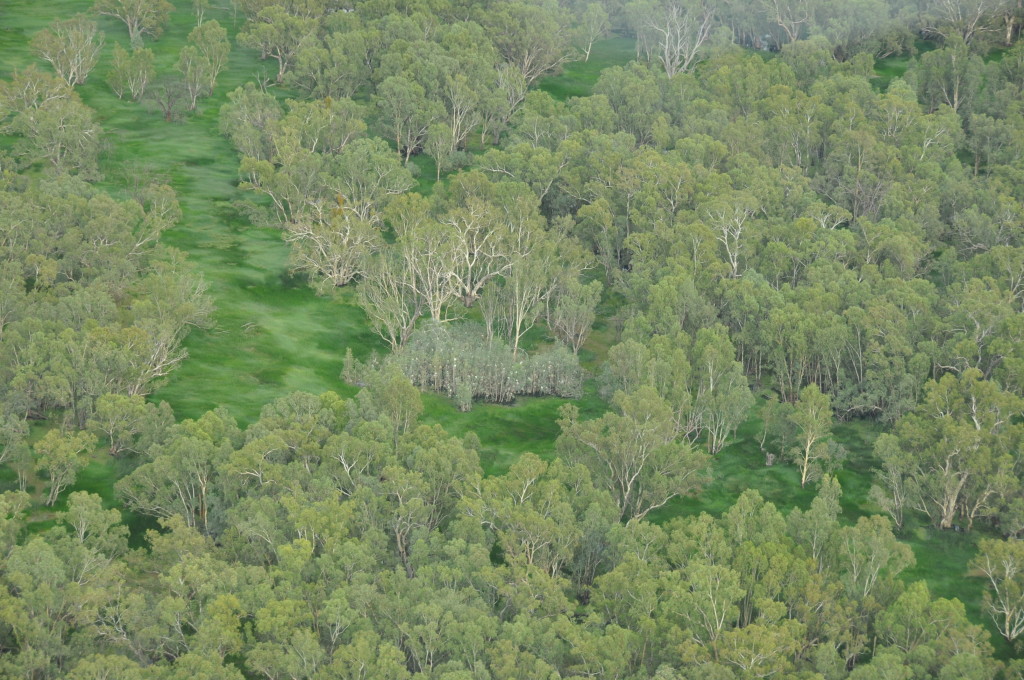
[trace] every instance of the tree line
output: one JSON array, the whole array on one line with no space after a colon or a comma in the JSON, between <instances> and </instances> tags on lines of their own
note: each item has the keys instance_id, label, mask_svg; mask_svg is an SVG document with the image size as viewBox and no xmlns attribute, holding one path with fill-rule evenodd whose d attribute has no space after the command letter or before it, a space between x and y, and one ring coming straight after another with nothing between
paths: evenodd
<instances>
[{"instance_id":1,"label":"tree line","mask_svg":"<svg viewBox=\"0 0 1024 680\"><path fill-rule=\"evenodd\" d=\"M419 422L419 393L400 373L383 372L352 399L296 393L266 405L258 421L242 431L222 409L179 423L149 417L145 426L111 423L110 436L138 466L117 485L129 508L161 517L161 530L148 532L147 548L131 549L117 510L104 510L99 497L76 491L52 528L20 543L22 493L4 494L1 644L0 667L11 676L87 678L242 678L246 674L277 678L534 678L540 677L665 678L1014 678L1021 664L993 661L986 631L968 620L961 602L933 597L924 582L906 583L898 576L915 561L883 516L862 517L853 525L840 521L840 486L826 475L810 508L784 514L750 490L718 518L703 514L652 525L643 516L670 496L698 488L707 454L673 443L672 416L649 389L614 399L614 412L597 421L578 422L570 408L563 416L558 461L525 454L502 476L482 477L474 434L460 440ZM1017 543L990 541L976 561L979 575L995 584L986 605L1010 637L1018 630L1022 604Z\"/></svg>"}]
</instances>

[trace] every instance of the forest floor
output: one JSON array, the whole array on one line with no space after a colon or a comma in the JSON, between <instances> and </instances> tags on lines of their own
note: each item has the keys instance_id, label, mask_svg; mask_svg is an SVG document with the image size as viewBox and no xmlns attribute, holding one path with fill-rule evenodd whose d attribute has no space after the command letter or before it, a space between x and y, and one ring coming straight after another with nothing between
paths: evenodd
<instances>
[{"instance_id":1,"label":"forest floor","mask_svg":"<svg viewBox=\"0 0 1024 680\"><path fill-rule=\"evenodd\" d=\"M295 390L353 395L357 389L341 381L342 360L349 347L357 358L385 349L346 290L333 297L317 297L307 285L288 271L288 246L277 229L252 226L236 206L253 197L237 188L238 155L218 130L218 113L230 90L274 71L270 66L256 66L258 53L233 46L229 66L219 77L215 95L199 102L199 110L167 124L153 107L116 98L104 81L113 43L128 43L123 25L105 16L100 23L108 38L100 65L78 90L85 102L96 110L110 146L104 160L102 188L121 198L139 178L160 177L177 191L184 215L180 224L164 234L163 243L183 251L205 279L216 308L211 329L193 332L185 342L189 357L150 398L170 403L179 419L194 418L218 406L226 408L243 426L256 420L263 405ZM526 397L509 406L481 404L462 414L446 398L424 393L424 422L441 424L454 436L473 431L480 437L482 464L488 474L501 474L525 451L553 457L558 408L566 399ZM727 509L744 490L752 487L783 510L808 506L816 491L800 488L796 470L784 465L766 466L757 439L761 425L754 409L733 443L714 458L712 483L699 496L678 500L653 516L654 521L706 511L716 515ZM973 620L989 627L1000 657L1011 652L980 611L982 582L964 577L979 535L935 531L912 521L903 535L917 556L917 566L905 572L907 580L926 579L934 595L961 598ZM34 61L26 42L54 18L89 11L90 0L8 0L0 10L0 78ZM879 430L868 422L837 425L835 435L852 454L840 476L845 522L878 510L867 499L872 477L871 445ZM627 62L635 56L631 39L614 38L596 43L589 61L566 64L562 74L541 81L540 88L559 98L588 95L602 68ZM156 52L158 74L170 74L193 21L189 1L177 0L172 25L160 40L146 43ZM110 458L100 452L72 489L99 493L111 507L117 504L112 486L119 472ZM615 307L608 301L581 356L587 368L597 367L615 336L608 320ZM604 408L592 379L578 404L586 416L597 415ZM897 57L879 64L879 75L887 81L905 70L908 61ZM241 22L230 10L216 9L206 15L224 24L232 38ZM420 191L432 190L433 163L419 157ZM126 514L136 543L153 522ZM0 482L9 484L8 471L2 470ZM50 520L35 523L36 530L52 524Z\"/></svg>"}]
</instances>

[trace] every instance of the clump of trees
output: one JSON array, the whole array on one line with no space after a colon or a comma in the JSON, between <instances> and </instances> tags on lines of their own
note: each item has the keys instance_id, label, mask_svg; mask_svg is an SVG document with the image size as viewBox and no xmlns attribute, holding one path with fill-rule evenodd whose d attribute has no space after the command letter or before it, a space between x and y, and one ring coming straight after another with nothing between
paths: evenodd
<instances>
[{"instance_id":1,"label":"clump of trees","mask_svg":"<svg viewBox=\"0 0 1024 680\"><path fill-rule=\"evenodd\" d=\"M674 434L692 442L703 439L710 453L718 453L745 418L755 401L724 328L719 326L700 329L694 339L681 329L669 334L655 334L645 338L640 333L611 348L603 368L602 393L607 398L617 391L632 392L643 386L651 386L671 409Z\"/></svg>"},{"instance_id":2,"label":"clump of trees","mask_svg":"<svg viewBox=\"0 0 1024 680\"><path fill-rule=\"evenodd\" d=\"M509 346L497 338L487 338L483 326L467 322L444 324L430 322L415 330L402 348L384 361L385 366L395 366L417 387L443 393L453 399L460 410L470 411L474 400L508 404L520 395L552 395L567 398L577 398L582 395L583 372L576 357L562 345L529 355L515 354ZM376 370L374 361L368 366L359 366L349 358L345 378L361 385L368 379L362 373Z\"/></svg>"},{"instance_id":3,"label":"clump of trees","mask_svg":"<svg viewBox=\"0 0 1024 680\"><path fill-rule=\"evenodd\" d=\"M180 213L171 188L156 184L144 186L138 200L118 201L76 179L33 180L11 175L0 181L2 226L0 230L0 365L0 401L4 411L23 419L64 415L69 425L84 429L105 394L145 395L187 355L180 344L191 328L207 324L211 309L203 281L172 251L156 248L158 235L177 220Z\"/></svg>"},{"instance_id":4,"label":"clump of trees","mask_svg":"<svg viewBox=\"0 0 1024 680\"><path fill-rule=\"evenodd\" d=\"M474 399L502 403L512 402L517 395L552 395L575 399L581 395L583 374L575 357L562 346L528 356L515 356L509 346L497 339L487 340L482 328L467 324L430 324L412 334L410 340L396 356L396 363L415 385L447 394L454 399L461 410L469 410Z\"/></svg>"},{"instance_id":5,"label":"clump of trees","mask_svg":"<svg viewBox=\"0 0 1024 680\"><path fill-rule=\"evenodd\" d=\"M928 474L905 461L942 448L901 435L929 395L930 382L975 375L1008 395L1023 395L1019 218L1024 197L1015 178L1020 132L1021 46L986 66L978 56L996 39L1016 37L1018 18L1006 3L919 3L912 14L900 3L771 2L721 5L686 1L572 7L587 25L564 35L583 49L609 26L636 34L639 62L604 70L589 97L555 98L527 87L566 56L558 27L566 15L550 4L462 9L448 3L394 17L370 2L343 13L291 3L245 5L249 33L280 37L280 45L266 43L265 57L278 59L281 79L312 98L282 106L256 88L239 89L225 109L225 128L243 154L245 185L267 195L293 246L293 262L322 292L352 282L372 327L396 351L408 344L422 318L445 324L478 309L488 339L502 338L517 358L525 332L540 325L576 353L584 346L602 300L616 300L615 339L602 380L605 397L650 385L672 410L675 435L716 453L728 442L753 405L753 390L772 396L762 443L768 457L795 465L805 486L834 472L847 454L830 435L832 419L871 418L896 429L899 447L882 438L876 498L900 527L906 511L922 512L944 529L983 518L1016 534L1018 462L1014 453L989 466L1000 482L982 484L976 500L925 501ZM401 169L425 148L448 173L479 131L481 153L427 198L408 193L414 180ZM920 30L939 42L881 92L870 85L874 57L908 51ZM334 160L373 131L395 146L345 161L375 180L366 186L339 179ZM328 101L345 111L335 127L344 146L308 136L302 104L325 108ZM353 96L368 97L379 113L374 130L359 127ZM730 42L780 51L773 60L728 47ZM529 19L531 31L510 30Z\"/></svg>"},{"instance_id":6,"label":"clump of trees","mask_svg":"<svg viewBox=\"0 0 1024 680\"><path fill-rule=\"evenodd\" d=\"M82 102L79 96L63 78L44 73L33 65L17 73L8 81L0 81L0 131L18 138L12 153L22 168L39 163L56 174L77 175L85 179L97 178L102 129L95 119L94 112Z\"/></svg>"},{"instance_id":7,"label":"clump of trees","mask_svg":"<svg viewBox=\"0 0 1024 680\"><path fill-rule=\"evenodd\" d=\"M23 167L49 167L54 178L3 177L0 193L0 459L55 505L100 441L129 471L116 486L127 508L159 519L143 551L130 551L121 519L95 496L73 493L53 528L27 535L24 492L0 494L0 672L13 677L388 677L849 678L1011 678L1022 664L994 660L986 631L968 619L963 605L904 579L914 555L894 534L914 512L941 530L986 525L1012 538L982 540L971 570L986 582L985 610L1008 641L1021 633L1021 402L1024 386L1020 148L1022 48L987 66L974 57L988 37L1017 31L1013 12L946 13L944 7L1005 9L1002 4L918 3L919 18L894 26L900 8L882 3L763 2L750 5L642 2L607 9L608 22L632 21L648 61L605 71L590 96L560 101L526 87L566 58L566 44L592 38L565 30L566 11L553 3L385 4L245 1L244 41L277 62L279 79L311 97L284 103L252 85L232 93L221 123L243 155L241 175L294 245L292 265L325 291L352 283L372 325L396 350L356 397L296 394L274 401L244 430L223 408L180 422L142 396L182 358L181 338L210 315L200 282L154 240L179 214L169 189L147 185L137 201L118 202L75 179L95 172L95 154L71 124L41 125L66 110L90 121L66 81L27 70L2 87L3 123ZM483 475L480 437L455 438L418 420L423 407L413 381L446 392L467 409L475 397L507 400L520 393L580 394L580 368L570 349L527 354L523 337L540 324L573 351L580 352L603 298L617 308L601 387L612 408L588 419L572 404L562 409L556 461L524 453L504 475ZM729 442L753 404L751 387L769 395L763 446L797 468L802 485L821 482L816 500L785 515L751 490L722 512L650 522L666 506L703 488L711 455ZM834 418L874 418L893 429L877 439L878 481L871 497L886 514L842 520L835 469L844 454L830 436ZM180 64L185 79L153 88L166 105L209 89L224 36L205 20ZM944 40L880 93L869 82L871 56L901 48L921 25ZM409 159L423 148L451 168L477 134L491 148L425 198L413 193ZM115 81L132 97L147 87L145 51ZM777 60L725 48L724 26L737 43L784 46ZM26 418L63 415L65 427L32 439ZM370 136L359 95L376 105L386 142ZM589 11L592 37L605 25L600 7Z\"/></svg>"},{"instance_id":8,"label":"clump of trees","mask_svg":"<svg viewBox=\"0 0 1024 680\"><path fill-rule=\"evenodd\" d=\"M1022 473L1019 452L1024 429L1019 421L1024 404L1020 397L987 380L974 368L959 375L949 374L927 384L922 402L897 422L894 433L880 436L874 448L882 464L880 479L884 485L878 496L885 500L884 507L898 519L908 507L922 512L938 527L948 529L961 523L969 529L979 519L999 519L1013 534L1020 525L1019 511Z\"/></svg>"}]
</instances>

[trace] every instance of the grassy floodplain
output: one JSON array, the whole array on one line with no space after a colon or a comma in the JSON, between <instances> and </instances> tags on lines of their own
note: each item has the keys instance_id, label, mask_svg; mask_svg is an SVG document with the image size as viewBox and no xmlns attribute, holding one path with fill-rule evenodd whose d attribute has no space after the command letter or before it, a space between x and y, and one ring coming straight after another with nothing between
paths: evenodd
<instances>
[{"instance_id":1,"label":"grassy floodplain","mask_svg":"<svg viewBox=\"0 0 1024 680\"><path fill-rule=\"evenodd\" d=\"M78 92L96 112L109 140L101 186L115 195L126 196L126 184L139 175L164 177L178 193L185 218L164 236L163 243L183 251L205 278L216 309L213 328L194 332L185 343L190 356L151 397L169 402L179 418L192 418L221 405L244 425L255 420L263 404L293 391L356 393L339 378L346 348L359 357L384 348L346 291L332 298L315 296L306 284L288 273L288 248L276 229L252 226L238 209L237 202L252 198L237 188L237 155L218 129L218 110L231 89L264 76L270 67L257 61L257 52L233 46L229 67L220 75L214 96L200 101L198 111L170 124L148 106L117 99L104 82L113 43L127 44L127 33L119 22L104 16L100 21L107 38L102 61ZM502 473L525 450L553 457L559 399L524 398L512 406L479 405L470 413L459 413L447 399L426 394L424 421L441 424L455 436L474 431L482 440L484 470L490 474ZM809 505L814 489L800 489L795 469L782 465L766 467L756 439L761 425L754 411L733 442L714 459L713 482L697 497L679 500L654 516L658 520L705 511L719 515L746 489L753 488L784 510ZM916 552L917 566L904 573L908 580L925 579L936 596L961 598L973 620L990 626L980 609L982 582L965 577L966 565L974 552L978 534L949 534L910 522L904 536ZM89 0L7 0L0 9L0 78L35 61L27 47L31 36L55 18L89 11ZM849 423L836 426L836 436L852 453L839 477L844 489L843 506L847 522L876 510L866 498L871 482L871 444L878 431L873 424ZM562 73L542 81L540 88L561 99L589 94L602 68L628 62L634 55L632 40L618 37L598 42L589 61L567 64ZM158 73L169 74L193 22L189 1L177 0L171 27L159 40L146 43L156 52ZM97 492L113 507L116 466L101 451L71 489ZM596 369L615 336L606 320L600 320L582 355L587 368ZM878 64L879 87L904 71L910 59L898 56ZM211 10L207 17L221 22L233 37L240 25L239 17L224 8ZM595 415L603 409L592 380L580 405L586 414ZM419 191L431 191L433 164L422 156ZM993 633L998 656L1009 657L1010 647ZM143 518L127 517L134 529L150 526ZM48 514L36 513L38 529L48 525ZM607 302L603 309L610 317L613 305ZM0 481L11 484L5 469Z\"/></svg>"}]
</instances>

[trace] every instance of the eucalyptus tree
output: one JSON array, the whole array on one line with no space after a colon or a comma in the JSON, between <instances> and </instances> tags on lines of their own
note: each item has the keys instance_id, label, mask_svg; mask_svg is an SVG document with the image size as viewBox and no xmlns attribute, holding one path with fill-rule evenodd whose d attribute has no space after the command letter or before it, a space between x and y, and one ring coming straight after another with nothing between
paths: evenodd
<instances>
[{"instance_id":1,"label":"eucalyptus tree","mask_svg":"<svg viewBox=\"0 0 1024 680\"><path fill-rule=\"evenodd\" d=\"M1024 633L1024 545L1017 539L1003 540L984 538L979 542L979 552L972 560L970 565L973 571L988 581L984 597L984 606L996 625L1000 634L1011 642Z\"/></svg>"},{"instance_id":2,"label":"eucalyptus tree","mask_svg":"<svg viewBox=\"0 0 1024 680\"><path fill-rule=\"evenodd\" d=\"M597 485L612 494L623 520L642 519L651 511L664 505L675 497L696 492L702 486L709 456L687 443L677 443L671 407L649 386L643 386L628 394L619 391L613 398L614 411L594 420L579 420L579 410L570 404L562 408L559 422L562 432L557 443L559 453L571 462L580 462L590 470Z\"/></svg>"},{"instance_id":3,"label":"eucalyptus tree","mask_svg":"<svg viewBox=\"0 0 1024 680\"><path fill-rule=\"evenodd\" d=\"M237 37L238 42L243 46L259 50L263 59L272 58L278 62L276 82L281 83L288 72L303 40L309 36L315 34L319 28L319 22L316 16L295 15L280 5L272 4L263 8L247 22Z\"/></svg>"},{"instance_id":4,"label":"eucalyptus tree","mask_svg":"<svg viewBox=\"0 0 1024 680\"><path fill-rule=\"evenodd\" d=\"M42 161L58 173L79 175L86 178L94 177L97 173L102 131L92 112L62 78L47 75L32 66L16 74L10 81L0 85L1 118L0 129L22 138L15 152L29 164Z\"/></svg>"},{"instance_id":5,"label":"eucalyptus tree","mask_svg":"<svg viewBox=\"0 0 1024 680\"><path fill-rule=\"evenodd\" d=\"M128 29L130 42L133 47L141 47L143 36L148 35L154 38L159 38L170 18L170 13L174 10L174 6L166 0L96 0L93 6L93 11L103 15L108 15L116 18L124 23Z\"/></svg>"},{"instance_id":6,"label":"eucalyptus tree","mask_svg":"<svg viewBox=\"0 0 1024 680\"><path fill-rule=\"evenodd\" d=\"M226 31L215 19L201 24L189 33L188 42L179 55L178 69L183 75L190 101L189 108L194 111L198 97L212 93L218 75L226 66L230 48Z\"/></svg>"},{"instance_id":7,"label":"eucalyptus tree","mask_svg":"<svg viewBox=\"0 0 1024 680\"><path fill-rule=\"evenodd\" d=\"M48 27L34 36L32 40L33 49L41 58L50 63L56 72L71 86L83 84L96 64L103 46L104 34L98 30L97 24L80 15L66 20L57 20Z\"/></svg>"},{"instance_id":8,"label":"eucalyptus tree","mask_svg":"<svg viewBox=\"0 0 1024 680\"><path fill-rule=\"evenodd\" d=\"M496 49L505 61L520 72L527 85L531 85L543 75L557 68L571 58L568 14L557 3L544 0L536 3L489 3L481 18L481 22L488 31Z\"/></svg>"},{"instance_id":9,"label":"eucalyptus tree","mask_svg":"<svg viewBox=\"0 0 1024 680\"><path fill-rule=\"evenodd\" d=\"M669 77L690 71L708 43L716 26L714 4L705 0L636 0L625 7L628 19L637 36L638 54L643 44L648 61L658 60Z\"/></svg>"},{"instance_id":10,"label":"eucalyptus tree","mask_svg":"<svg viewBox=\"0 0 1024 680\"><path fill-rule=\"evenodd\" d=\"M897 422L895 431L899 443L889 442L883 450L884 474L882 478L896 503L905 496L911 505L925 513L937 527L949 530L959 519L969 527L977 520L993 516L1019 490L1017 453L1022 427L1015 421L1021 410L1020 397L1002 390L996 383L985 380L977 369L968 369L958 376L949 374L927 384L921 403ZM909 451L911 456L897 455L900 450Z\"/></svg>"},{"instance_id":11,"label":"eucalyptus tree","mask_svg":"<svg viewBox=\"0 0 1024 680\"><path fill-rule=\"evenodd\" d=\"M81 432L65 435L54 429L47 432L33 447L37 459L36 470L46 472L49 480L49 489L45 503L49 506L53 506L62 491L73 484L78 474L88 463L88 455L97 442L95 435L87 432Z\"/></svg>"},{"instance_id":12,"label":"eucalyptus tree","mask_svg":"<svg viewBox=\"0 0 1024 680\"><path fill-rule=\"evenodd\" d=\"M815 383L811 383L802 389L792 411L788 417L794 428L795 446L784 452L785 457L796 463L800 470L801 487L825 473L830 473L841 462L842 448L837 443L830 440L832 416L831 400L827 394L823 394Z\"/></svg>"},{"instance_id":13,"label":"eucalyptus tree","mask_svg":"<svg viewBox=\"0 0 1024 680\"><path fill-rule=\"evenodd\" d=\"M154 55L151 49L135 47L130 52L116 43L113 52L113 62L107 76L107 82L120 100L126 93L134 100L138 101L144 96L147 85L155 78Z\"/></svg>"}]
</instances>

